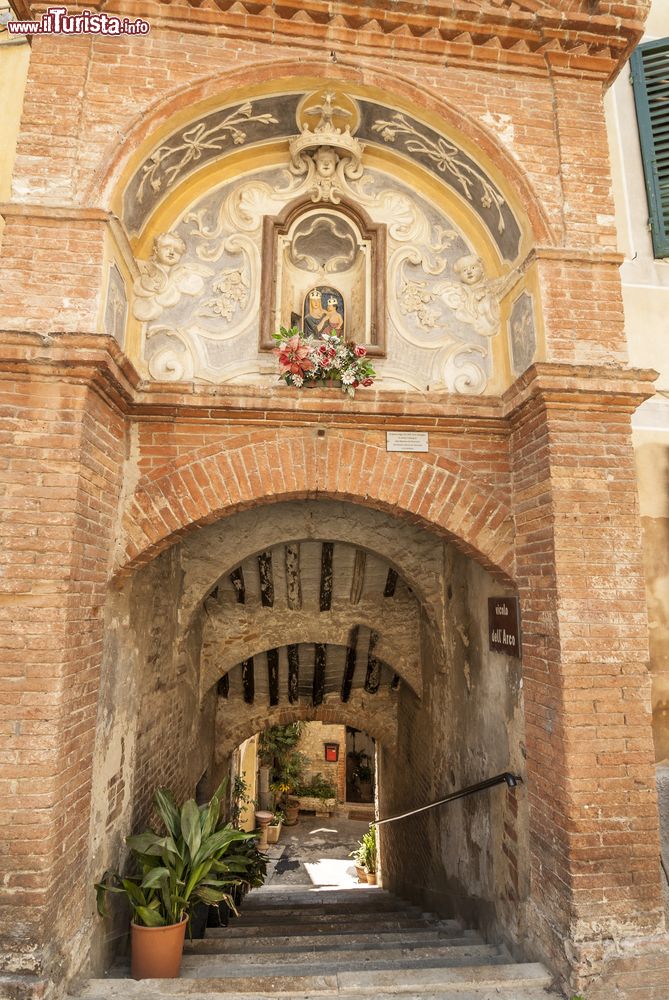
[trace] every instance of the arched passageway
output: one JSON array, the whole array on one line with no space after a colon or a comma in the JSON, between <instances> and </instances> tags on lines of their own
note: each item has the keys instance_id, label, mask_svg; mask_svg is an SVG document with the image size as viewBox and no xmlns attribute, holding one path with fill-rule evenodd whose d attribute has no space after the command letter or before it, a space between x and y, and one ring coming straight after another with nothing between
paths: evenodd
<instances>
[{"instance_id":1,"label":"arched passageway","mask_svg":"<svg viewBox=\"0 0 669 1000\"><path fill-rule=\"evenodd\" d=\"M123 829L147 819L152 789L166 783L180 795L215 785L229 770L231 753L245 740L270 725L308 719L351 726L375 737L378 753L378 806L384 816L420 805L501 770L522 768L523 724L519 660L488 651L486 632L487 598L501 589L490 574L443 537L384 513L340 500L292 500L243 512L189 534L134 573L112 597L108 611L107 689L100 730L96 772L97 802L111 785L120 789L116 809L99 818L97 858L111 858ZM513 942L522 935L527 829L523 796L499 790L488 796L384 828L382 840L385 885L449 915L460 915Z\"/></svg>"}]
</instances>

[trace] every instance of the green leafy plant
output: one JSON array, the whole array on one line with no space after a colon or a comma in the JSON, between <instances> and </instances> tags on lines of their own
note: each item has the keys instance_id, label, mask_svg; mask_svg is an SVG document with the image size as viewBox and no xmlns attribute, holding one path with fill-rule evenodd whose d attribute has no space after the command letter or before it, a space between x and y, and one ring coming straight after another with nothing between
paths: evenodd
<instances>
[{"instance_id":1,"label":"green leafy plant","mask_svg":"<svg viewBox=\"0 0 669 1000\"><path fill-rule=\"evenodd\" d=\"M304 782L297 786L295 793L299 796L305 796L318 798L323 800L336 799L336 787L330 782L323 778L320 772L311 778L308 782Z\"/></svg>"},{"instance_id":2,"label":"green leafy plant","mask_svg":"<svg viewBox=\"0 0 669 1000\"><path fill-rule=\"evenodd\" d=\"M270 727L260 734L258 752L263 763L271 767L275 766L276 761L288 756L298 743L302 735L303 723L298 722L287 725Z\"/></svg>"},{"instance_id":3,"label":"green leafy plant","mask_svg":"<svg viewBox=\"0 0 669 1000\"><path fill-rule=\"evenodd\" d=\"M270 767L270 787L284 810L288 804L288 798L302 782L305 768L307 762L306 757L295 749L301 738L303 726L298 722L289 725L270 727L261 734L259 744L259 755L264 764Z\"/></svg>"},{"instance_id":4,"label":"green leafy plant","mask_svg":"<svg viewBox=\"0 0 669 1000\"><path fill-rule=\"evenodd\" d=\"M248 793L249 789L248 783L238 774L234 780L232 794L232 801L230 819L233 826L238 827L241 815L246 806L251 806L256 807L257 803Z\"/></svg>"},{"instance_id":5,"label":"green leafy plant","mask_svg":"<svg viewBox=\"0 0 669 1000\"><path fill-rule=\"evenodd\" d=\"M377 862L377 856L376 833L375 824L370 824L368 832L364 834L360 841L362 865L368 873L372 873L376 872Z\"/></svg>"},{"instance_id":6,"label":"green leafy plant","mask_svg":"<svg viewBox=\"0 0 669 1000\"><path fill-rule=\"evenodd\" d=\"M148 830L126 838L133 864L139 873L126 875L107 870L96 887L98 913L105 917L105 898L107 893L117 893L125 896L129 902L135 922L148 927L155 927L178 923L192 912L198 903L214 905L224 901L236 912L229 889L252 877L256 878L260 865L252 852L258 853L254 846L247 843L254 835L234 829L230 824L219 825L221 798L228 782L224 780L207 804L199 806L191 798L179 809L172 794L163 788L156 791L154 798L155 807L165 827L163 834Z\"/></svg>"},{"instance_id":7,"label":"green leafy plant","mask_svg":"<svg viewBox=\"0 0 669 1000\"><path fill-rule=\"evenodd\" d=\"M257 849L255 841L249 839L235 846L235 856L244 862L246 870L238 879L244 890L262 886L266 877L268 857Z\"/></svg>"},{"instance_id":8,"label":"green leafy plant","mask_svg":"<svg viewBox=\"0 0 669 1000\"><path fill-rule=\"evenodd\" d=\"M356 865L361 868L365 867L364 861L365 855L365 849L361 842L359 842L358 845L354 851L350 852L348 856L354 859Z\"/></svg>"}]
</instances>

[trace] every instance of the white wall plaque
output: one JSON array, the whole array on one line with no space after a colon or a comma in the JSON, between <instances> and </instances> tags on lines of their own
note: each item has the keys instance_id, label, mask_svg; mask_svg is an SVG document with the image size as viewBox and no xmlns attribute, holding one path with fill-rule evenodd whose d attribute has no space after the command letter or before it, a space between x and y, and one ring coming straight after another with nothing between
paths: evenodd
<instances>
[{"instance_id":1,"label":"white wall plaque","mask_svg":"<svg viewBox=\"0 0 669 1000\"><path fill-rule=\"evenodd\" d=\"M387 439L386 450L394 452L429 452L429 434L426 432L399 432L387 431Z\"/></svg>"}]
</instances>

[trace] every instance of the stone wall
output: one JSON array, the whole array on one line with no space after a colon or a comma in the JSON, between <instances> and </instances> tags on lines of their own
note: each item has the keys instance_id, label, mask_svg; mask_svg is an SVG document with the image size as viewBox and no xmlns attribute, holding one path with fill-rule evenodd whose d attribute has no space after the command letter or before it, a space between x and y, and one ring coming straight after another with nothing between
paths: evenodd
<instances>
[{"instance_id":1,"label":"stone wall","mask_svg":"<svg viewBox=\"0 0 669 1000\"><path fill-rule=\"evenodd\" d=\"M141 830L156 821L152 803L155 790L160 787L171 789L178 803L195 796L196 786L204 773L213 770L215 700L211 694L201 705L196 666L199 660L199 648L193 648L194 639L191 635L185 655L179 657L177 608L181 598L182 574L179 550L174 547L141 571L122 591L113 594L108 604L93 776L87 899L91 901L92 885L107 868L124 864L126 857L124 838L128 833ZM118 922L107 924L91 913L92 963L101 972L118 945ZM214 791L215 777L205 792Z\"/></svg>"},{"instance_id":2,"label":"stone wall","mask_svg":"<svg viewBox=\"0 0 669 1000\"><path fill-rule=\"evenodd\" d=\"M524 775L524 730L520 662L515 658L489 652L486 627L488 596L500 595L500 589L486 573L449 548L444 552L444 643L434 644L423 624L424 697L422 703L403 689L398 710L399 728L397 757L383 749L380 761L379 792L381 817L432 803L452 792L505 771ZM502 785L432 811L380 827L384 885L447 916L456 917L482 929L489 937L522 949L526 937L525 918L529 886L528 860L521 845L527 841L527 791L521 786L513 790Z\"/></svg>"},{"instance_id":3,"label":"stone wall","mask_svg":"<svg viewBox=\"0 0 669 1000\"><path fill-rule=\"evenodd\" d=\"M307 723L304 727L296 749L307 757L308 761L305 771L306 781L320 773L324 779L332 784L336 789L336 797L338 802L344 802L346 797L346 728L342 725L328 725L321 723ZM324 743L335 743L339 744L339 759L337 763L325 761Z\"/></svg>"}]
</instances>

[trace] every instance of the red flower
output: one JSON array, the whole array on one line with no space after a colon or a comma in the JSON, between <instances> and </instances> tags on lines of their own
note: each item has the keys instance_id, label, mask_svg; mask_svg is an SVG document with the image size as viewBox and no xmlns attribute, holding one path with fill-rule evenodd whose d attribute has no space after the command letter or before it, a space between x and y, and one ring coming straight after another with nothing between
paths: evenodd
<instances>
[{"instance_id":1,"label":"red flower","mask_svg":"<svg viewBox=\"0 0 669 1000\"><path fill-rule=\"evenodd\" d=\"M335 358L336 356L336 349L332 348L330 348L328 352L330 358Z\"/></svg>"},{"instance_id":2,"label":"red flower","mask_svg":"<svg viewBox=\"0 0 669 1000\"><path fill-rule=\"evenodd\" d=\"M360 384L358 380L354 380L352 384L353 389L354 388L357 388L359 385Z\"/></svg>"},{"instance_id":3,"label":"red flower","mask_svg":"<svg viewBox=\"0 0 669 1000\"><path fill-rule=\"evenodd\" d=\"M326 354L328 349L327 349L326 345L321 345L319 348L319 353L322 355Z\"/></svg>"},{"instance_id":4,"label":"red flower","mask_svg":"<svg viewBox=\"0 0 669 1000\"><path fill-rule=\"evenodd\" d=\"M369 386L373 384L373 379L369 378L365 378L362 382L363 387L364 386Z\"/></svg>"},{"instance_id":5,"label":"red flower","mask_svg":"<svg viewBox=\"0 0 669 1000\"><path fill-rule=\"evenodd\" d=\"M367 352L365 347L360 346L356 346L354 349L355 355L358 357L365 357Z\"/></svg>"},{"instance_id":6,"label":"red flower","mask_svg":"<svg viewBox=\"0 0 669 1000\"><path fill-rule=\"evenodd\" d=\"M295 335L283 344L281 348L273 352L278 355L280 374L293 374L303 377L305 373L313 370L315 366L308 358L309 352L309 348L301 342L299 335Z\"/></svg>"}]
</instances>

